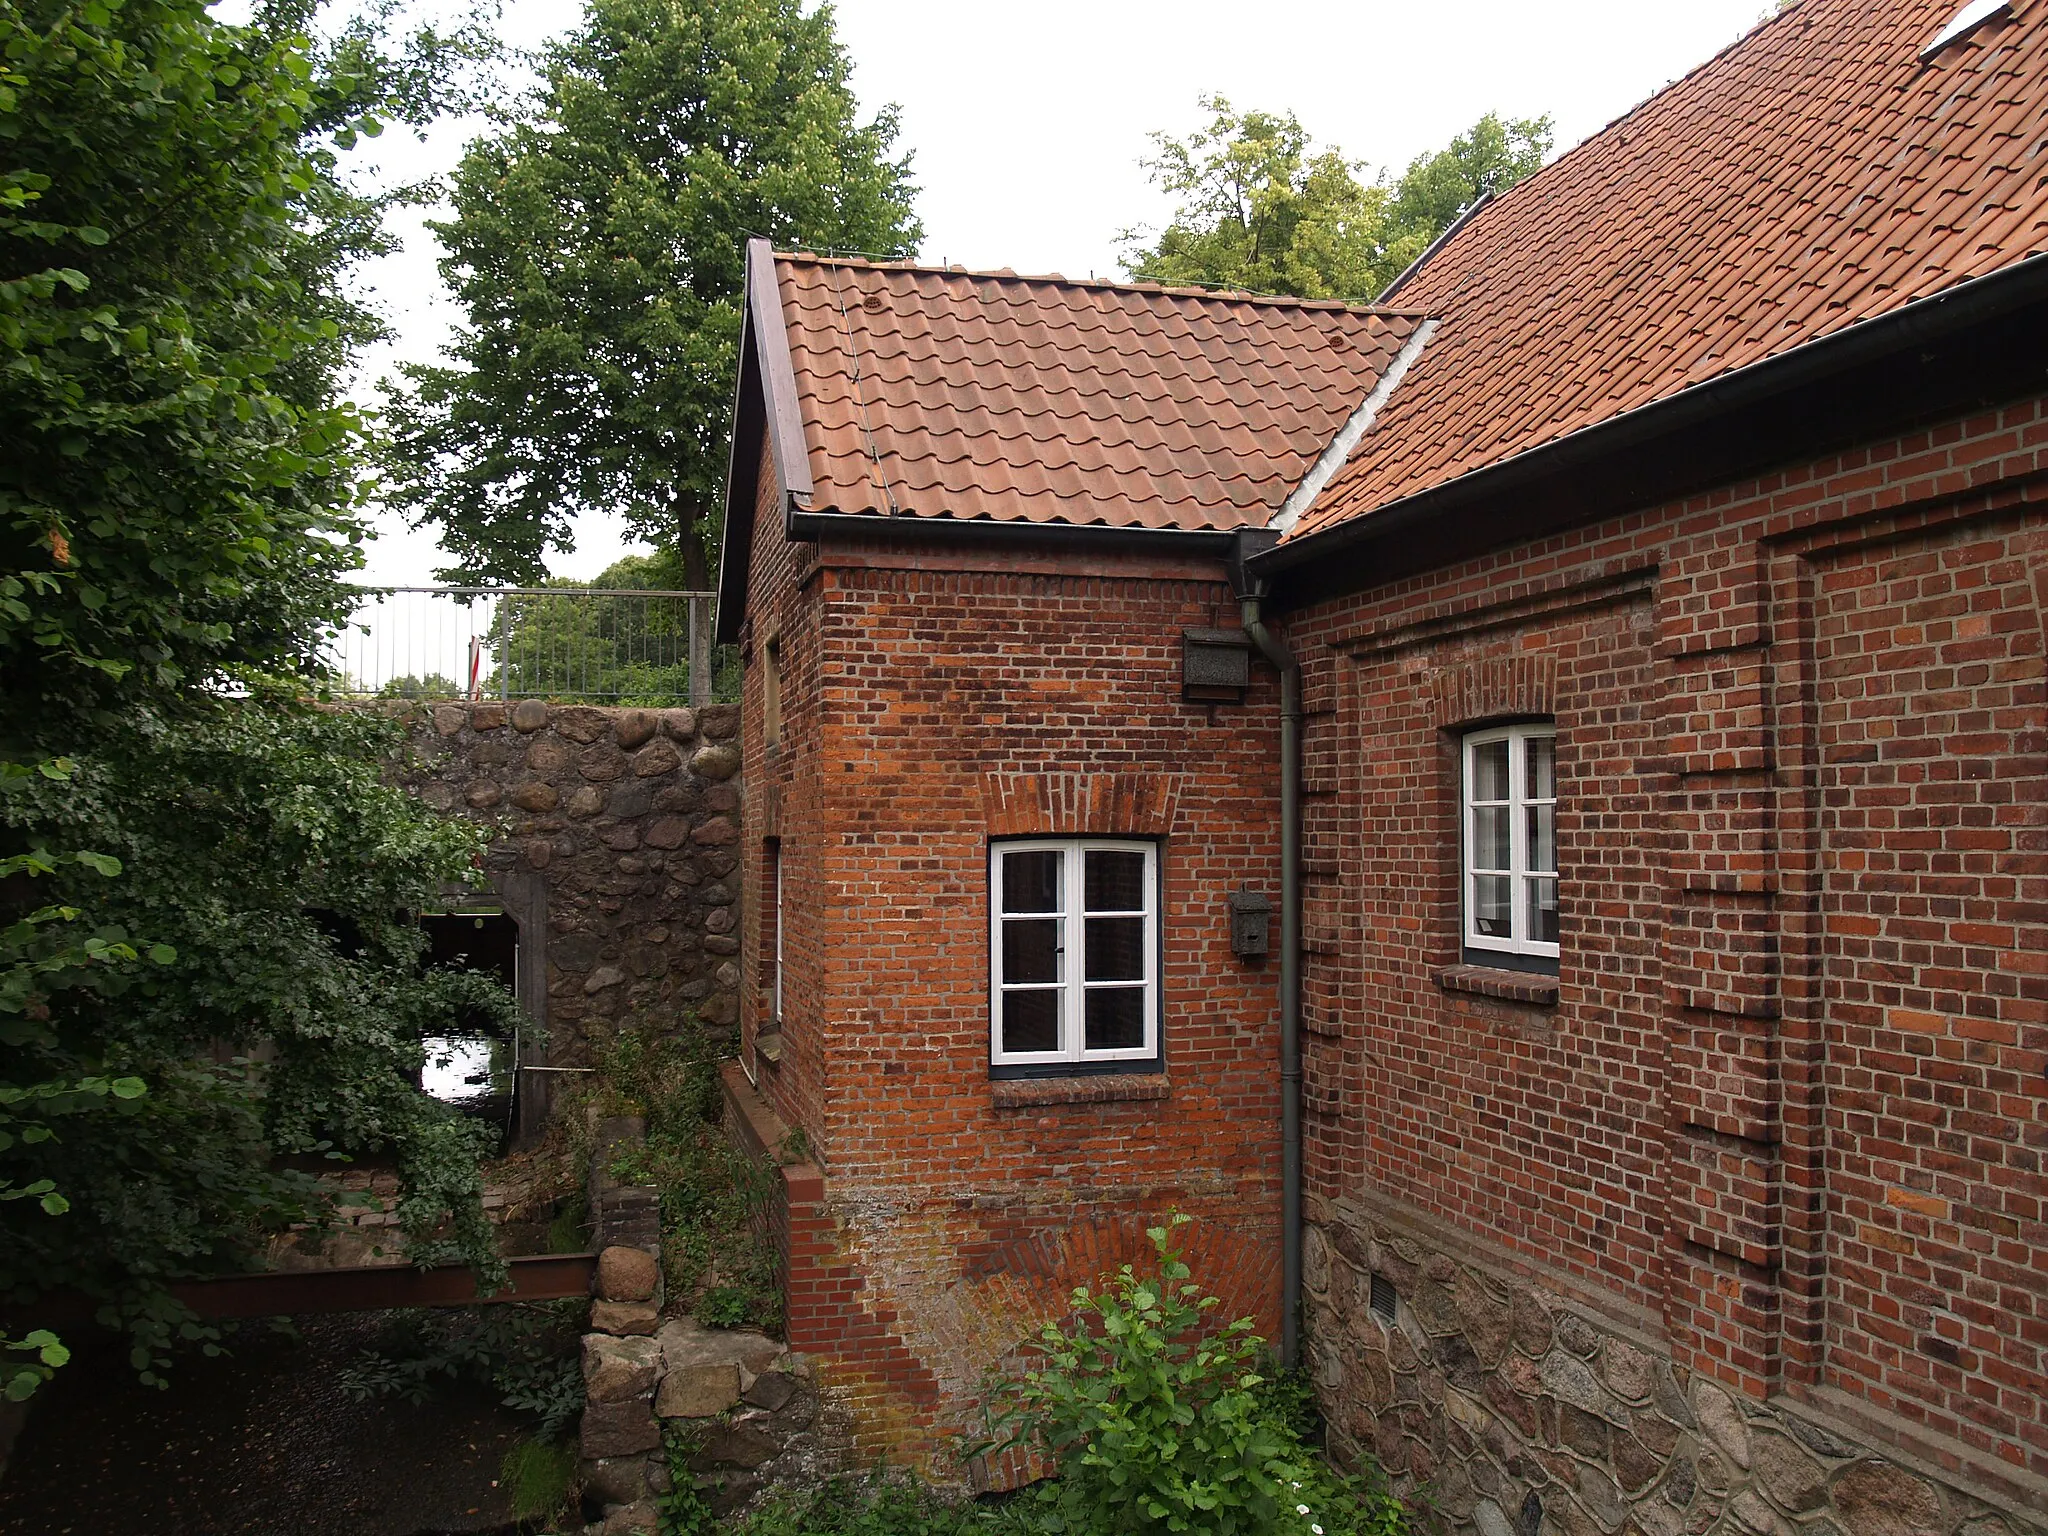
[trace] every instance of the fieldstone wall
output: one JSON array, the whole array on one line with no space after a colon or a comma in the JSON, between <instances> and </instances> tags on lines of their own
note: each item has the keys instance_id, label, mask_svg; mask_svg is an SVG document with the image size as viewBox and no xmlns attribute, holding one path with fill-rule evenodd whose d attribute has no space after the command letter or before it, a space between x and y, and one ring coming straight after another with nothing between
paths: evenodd
<instances>
[{"instance_id":1,"label":"fieldstone wall","mask_svg":"<svg viewBox=\"0 0 2048 1536\"><path fill-rule=\"evenodd\" d=\"M713 1030L729 1029L737 1019L739 933L739 710L731 705L656 710L555 705L528 701L420 705L413 717L411 758L400 770L401 781L431 807L480 820L499 832L486 866L530 948L539 926L544 950L544 1010L550 1066L589 1065L594 1046L630 1017L692 1009Z\"/></svg>"},{"instance_id":2,"label":"fieldstone wall","mask_svg":"<svg viewBox=\"0 0 2048 1536\"><path fill-rule=\"evenodd\" d=\"M2010 1499L1988 1504L1937 1471L1865 1443L1809 1406L1743 1398L1674 1364L1649 1333L1618 1323L1581 1297L1429 1239L1420 1229L1350 1201L1313 1201L1305 1240L1304 1275L1310 1323L1308 1353L1340 1462L1371 1454L1405 1492L1420 1489L1452 1531L1492 1536L2043 1536L2048 1518ZM1392 1286L1396 1300L1391 1321L1371 1306L1374 1275Z\"/></svg>"},{"instance_id":3,"label":"fieldstone wall","mask_svg":"<svg viewBox=\"0 0 2048 1536\"><path fill-rule=\"evenodd\" d=\"M775 1482L812 1481L841 1465L848 1432L843 1418L822 1405L813 1364L784 1344L755 1331L706 1329L687 1317L665 1317L657 1189L619 1184L607 1171L619 1146L645 1136L640 1120L624 1116L601 1123L591 1167L592 1217L600 1250L590 1327L581 1344L586 1403L579 1432L583 1492L603 1518L584 1528L584 1536L652 1536L660 1527L658 1499L672 1488L678 1461L718 1516L742 1507Z\"/></svg>"},{"instance_id":4,"label":"fieldstone wall","mask_svg":"<svg viewBox=\"0 0 2048 1536\"><path fill-rule=\"evenodd\" d=\"M399 1175L385 1170L351 1169L321 1177L322 1184L344 1197L330 1225L296 1223L269 1239L264 1267L273 1270L301 1270L411 1264L401 1231ZM544 1252L551 1205L544 1188L537 1192L530 1171L515 1164L503 1169L485 1185L481 1203L486 1220L499 1231L499 1252L508 1256Z\"/></svg>"}]
</instances>

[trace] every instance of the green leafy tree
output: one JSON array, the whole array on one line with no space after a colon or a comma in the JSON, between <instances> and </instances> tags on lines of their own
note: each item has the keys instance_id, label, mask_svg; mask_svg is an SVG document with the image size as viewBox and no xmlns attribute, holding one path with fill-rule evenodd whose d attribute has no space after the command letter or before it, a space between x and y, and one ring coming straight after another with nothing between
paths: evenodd
<instances>
[{"instance_id":1,"label":"green leafy tree","mask_svg":"<svg viewBox=\"0 0 2048 1536\"><path fill-rule=\"evenodd\" d=\"M1135 279L1181 285L1217 285L1317 299L1363 300L1380 291L1478 198L1501 191L1540 167L1551 143L1551 119L1503 121L1490 113L1444 150L1417 157L1397 181L1366 177L1364 164L1347 160L1335 145L1316 150L1294 113L1238 112L1220 95L1200 99L1211 123L1184 138L1154 133L1155 155L1143 163L1157 185L1180 200L1170 224L1154 238L1139 230L1124 233L1126 271Z\"/></svg>"},{"instance_id":2,"label":"green leafy tree","mask_svg":"<svg viewBox=\"0 0 2048 1536\"><path fill-rule=\"evenodd\" d=\"M708 585L707 533L726 471L747 236L789 245L908 254L920 240L907 157L890 158L898 127L893 108L860 122L829 5L807 13L797 0L589 0L581 26L542 55L539 97L469 149L453 179L454 218L433 226L449 252L440 267L466 314L449 366L412 366L391 410L398 437L389 498L422 525L436 526L453 562L443 578L530 585L544 577L547 552L572 548L571 518L583 510L618 511L638 538L682 553L687 587Z\"/></svg>"},{"instance_id":3,"label":"green leafy tree","mask_svg":"<svg viewBox=\"0 0 2048 1536\"><path fill-rule=\"evenodd\" d=\"M615 593L677 591L685 578L674 552L623 557L587 583L551 579L541 586L562 589L562 596L532 592L500 598L487 639L497 660L485 692L661 706L685 703L689 697L689 609L684 599L624 597ZM713 698L737 699L737 658L728 650L710 652ZM585 595L585 585L605 595Z\"/></svg>"},{"instance_id":4,"label":"green leafy tree","mask_svg":"<svg viewBox=\"0 0 2048 1536\"><path fill-rule=\"evenodd\" d=\"M397 1162L407 1190L398 1213L415 1253L496 1265L477 1172L485 1133L418 1091L423 1037L475 1012L508 1026L517 1013L501 986L473 973L423 970L425 938L408 916L472 877L479 838L457 821L434 818L381 779L396 727L379 717L264 700L184 718L173 731L105 733L65 776L14 775L0 795L0 833L31 847L92 847L93 856L38 859L42 904L0 934L0 1038L9 1064L0 1091L0 1181L35 1200L0 1200L0 1294L27 1307L49 1291L85 1291L136 1334L139 1364L160 1368L162 1347L187 1324L164 1290L173 1281L247 1267L273 1230L324 1216L332 1200L306 1168L332 1156L380 1151Z\"/></svg>"},{"instance_id":5,"label":"green leafy tree","mask_svg":"<svg viewBox=\"0 0 2048 1536\"><path fill-rule=\"evenodd\" d=\"M1425 251L1431 243L1483 197L1496 196L1541 168L1552 147L1553 120L1549 117L1504 120L1490 112L1444 149L1415 158L1400 178L1386 207L1386 224L1379 270L1382 288Z\"/></svg>"},{"instance_id":6,"label":"green leafy tree","mask_svg":"<svg viewBox=\"0 0 2048 1536\"><path fill-rule=\"evenodd\" d=\"M363 17L321 45L300 31L304 9L265 9L249 27L222 26L191 0L93 0L86 5L0 0L0 342L0 522L10 547L0 569L0 718L11 723L48 711L166 709L231 666L308 673L316 664L322 625L345 618L349 599L337 578L356 563L359 414L340 400L340 380L356 347L382 334L382 323L346 292L352 263L388 248L380 214L391 199L354 193L339 172L338 155L391 114L421 120L449 106L453 93L429 83L484 49L474 34L454 43L428 32L392 50Z\"/></svg>"},{"instance_id":7,"label":"green leafy tree","mask_svg":"<svg viewBox=\"0 0 2048 1536\"><path fill-rule=\"evenodd\" d=\"M377 691L376 696L383 699L438 700L455 700L463 697L462 688L453 680L439 673L430 673L423 677L408 675L391 678Z\"/></svg>"},{"instance_id":8,"label":"green leafy tree","mask_svg":"<svg viewBox=\"0 0 2048 1536\"><path fill-rule=\"evenodd\" d=\"M1200 106L1212 115L1209 126L1182 139L1155 132L1156 156L1143 162L1156 184L1181 200L1171 223L1148 248L1138 232L1125 232L1126 268L1134 279L1177 285L1213 284L1320 299L1360 297L1374 287L1389 195L1385 187L1358 179L1359 168L1333 147L1313 153L1307 133L1293 113L1237 112L1222 96L1205 96Z\"/></svg>"},{"instance_id":9,"label":"green leafy tree","mask_svg":"<svg viewBox=\"0 0 2048 1536\"><path fill-rule=\"evenodd\" d=\"M488 51L482 35L397 37L375 9L317 39L304 5L265 6L248 25L222 25L200 0L0 1L0 489L0 1194L0 1296L27 1318L50 1291L83 1291L134 1333L138 1364L153 1371L172 1337L204 1334L168 1297L170 1282L248 1263L277 1225L323 1214L324 1193L284 1157L382 1150L406 1171L405 1223L425 1251L450 1242L481 1265L494 1262L479 1203L476 1133L413 1087L423 1031L468 1007L509 1014L509 1000L474 979L420 973L421 938L402 916L475 872L476 833L435 819L379 782L391 725L305 707L326 626L347 614L365 426L340 397L340 374L380 324L345 289L352 262L383 247L383 199L350 188L342 157L387 117L421 123L449 104L459 65ZM6 1390L28 1390L63 1354L33 1332L5 1347L35 1355Z\"/></svg>"}]
</instances>

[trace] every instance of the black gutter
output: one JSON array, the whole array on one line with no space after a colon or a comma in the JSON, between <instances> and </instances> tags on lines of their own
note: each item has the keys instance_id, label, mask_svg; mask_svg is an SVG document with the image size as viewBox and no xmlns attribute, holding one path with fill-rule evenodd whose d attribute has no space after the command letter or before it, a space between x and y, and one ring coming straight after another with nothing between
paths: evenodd
<instances>
[{"instance_id":1,"label":"black gutter","mask_svg":"<svg viewBox=\"0 0 2048 1536\"><path fill-rule=\"evenodd\" d=\"M1314 569L1307 586L1326 592L1376 585L1434 561L1389 557L1388 542L1427 528L1449 534L1461 514L1475 514L1524 497L1520 514L1469 525L1457 552L1469 553L1666 500L1821 452L1973 404L2010 398L2037 384L2045 361L2033 331L1999 324L2032 307L2048 306L2048 255L2036 256L1515 456L1250 558L1249 569L1265 580ZM1610 469L1603 483L1577 480L1551 516L1530 505L1531 492L1599 465ZM1932 352L1975 328L1986 332L1970 348ZM1692 433L1697 455L1669 452L1672 441ZM1919 369L1875 374L1877 365L1896 361ZM1637 454L1617 472L1606 461ZM1822 392L1847 378L1855 388ZM1803 413L1788 408L1804 390Z\"/></svg>"},{"instance_id":2,"label":"black gutter","mask_svg":"<svg viewBox=\"0 0 2048 1536\"><path fill-rule=\"evenodd\" d=\"M1093 551L1117 550L1226 557L1236 548L1236 530L1193 530L1064 523L1018 522L937 517L813 511L797 507L792 500L784 517L788 537L799 542L847 534L885 539L909 538L1003 547L1031 545L1083 548Z\"/></svg>"}]
</instances>

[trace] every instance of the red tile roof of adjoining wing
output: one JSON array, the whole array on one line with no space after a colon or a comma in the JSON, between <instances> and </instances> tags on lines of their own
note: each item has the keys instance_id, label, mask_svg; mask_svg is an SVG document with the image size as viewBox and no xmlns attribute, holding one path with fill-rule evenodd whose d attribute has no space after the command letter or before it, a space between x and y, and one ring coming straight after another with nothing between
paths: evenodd
<instances>
[{"instance_id":1,"label":"red tile roof of adjoining wing","mask_svg":"<svg viewBox=\"0 0 2048 1536\"><path fill-rule=\"evenodd\" d=\"M1446 317L1363 444L1291 532L1297 540L2024 259L2048 247L2048 2L2032 0L1921 66L1917 55L1962 0L1802 0L1483 210L1399 292L1399 303Z\"/></svg>"},{"instance_id":2,"label":"red tile roof of adjoining wing","mask_svg":"<svg viewBox=\"0 0 2048 1536\"><path fill-rule=\"evenodd\" d=\"M778 254L775 268L814 490L811 511L1194 530L1261 526L1278 510L1399 352L1421 315L1320 302Z\"/></svg>"}]
</instances>

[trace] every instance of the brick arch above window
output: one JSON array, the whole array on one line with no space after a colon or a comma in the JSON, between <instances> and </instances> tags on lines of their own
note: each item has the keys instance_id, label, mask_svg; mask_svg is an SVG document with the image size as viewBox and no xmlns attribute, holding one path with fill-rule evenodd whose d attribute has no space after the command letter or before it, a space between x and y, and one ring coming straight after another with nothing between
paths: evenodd
<instances>
[{"instance_id":1,"label":"brick arch above window","mask_svg":"<svg viewBox=\"0 0 2048 1536\"><path fill-rule=\"evenodd\" d=\"M1554 715L1556 657L1554 652L1528 652L1507 656L1485 657L1441 668L1433 673L1431 680L1437 728L1449 729L1494 719Z\"/></svg>"},{"instance_id":2,"label":"brick arch above window","mask_svg":"<svg viewBox=\"0 0 2048 1536\"><path fill-rule=\"evenodd\" d=\"M1127 774L1052 773L997 773L984 776L981 787L984 816L989 836L1165 836L1173 827L1180 788L1180 774L1131 772Z\"/></svg>"}]
</instances>

